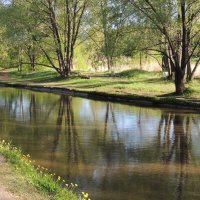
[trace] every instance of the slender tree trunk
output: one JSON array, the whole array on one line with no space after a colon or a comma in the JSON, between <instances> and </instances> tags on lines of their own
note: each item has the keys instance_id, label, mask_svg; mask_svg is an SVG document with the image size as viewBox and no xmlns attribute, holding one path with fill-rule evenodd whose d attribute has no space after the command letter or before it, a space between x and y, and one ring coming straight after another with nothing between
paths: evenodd
<instances>
[{"instance_id":1,"label":"slender tree trunk","mask_svg":"<svg viewBox=\"0 0 200 200\"><path fill-rule=\"evenodd\" d=\"M140 70L142 70L142 52L140 50Z\"/></svg>"},{"instance_id":2,"label":"slender tree trunk","mask_svg":"<svg viewBox=\"0 0 200 200\"><path fill-rule=\"evenodd\" d=\"M187 65L187 81L193 80L191 78L192 73L191 66L191 62L189 61Z\"/></svg>"},{"instance_id":3,"label":"slender tree trunk","mask_svg":"<svg viewBox=\"0 0 200 200\"><path fill-rule=\"evenodd\" d=\"M175 82L176 94L183 94L183 93L185 89L185 83L184 74L186 74L181 71L183 70L177 69L179 67L176 67L175 72Z\"/></svg>"}]
</instances>

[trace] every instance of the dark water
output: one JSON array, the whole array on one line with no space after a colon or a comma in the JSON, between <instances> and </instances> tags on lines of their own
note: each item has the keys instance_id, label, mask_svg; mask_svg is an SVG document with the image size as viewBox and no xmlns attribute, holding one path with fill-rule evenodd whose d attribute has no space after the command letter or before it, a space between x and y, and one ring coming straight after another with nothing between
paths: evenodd
<instances>
[{"instance_id":1,"label":"dark water","mask_svg":"<svg viewBox=\"0 0 200 200\"><path fill-rule=\"evenodd\" d=\"M0 88L0 139L12 140L13 144L21 148L41 165L49 168L59 175L71 182L77 183L82 191L88 191L94 200L193 200L200 199L200 115L182 111L163 109L145 108L106 102L97 101L63 95L34 92L25 90L6 88Z\"/></svg>"}]
</instances>

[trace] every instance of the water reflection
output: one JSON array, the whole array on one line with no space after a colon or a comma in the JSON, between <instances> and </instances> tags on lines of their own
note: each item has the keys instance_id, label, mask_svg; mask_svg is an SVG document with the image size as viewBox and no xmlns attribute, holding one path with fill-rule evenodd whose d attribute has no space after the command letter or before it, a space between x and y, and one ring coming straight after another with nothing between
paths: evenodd
<instances>
[{"instance_id":1,"label":"water reflection","mask_svg":"<svg viewBox=\"0 0 200 200\"><path fill-rule=\"evenodd\" d=\"M114 199L118 200L125 199L129 200L156 199L175 199L179 200L186 199L199 199L200 194L199 189L200 167L200 149L199 144L200 140L199 115L195 114L178 112L178 111L143 108L107 102L94 101L65 95L45 94L28 91L5 88L0 88L0 130L1 138L8 140L12 140L15 145L19 146L27 153L31 154L33 159L37 160L38 164L46 166L71 181L78 183L83 189L92 193L93 199L106 200Z\"/></svg>"},{"instance_id":2,"label":"water reflection","mask_svg":"<svg viewBox=\"0 0 200 200\"><path fill-rule=\"evenodd\" d=\"M170 163L176 163L180 164L178 173L177 178L176 195L176 199L179 200L183 199L184 183L187 175L186 166L190 161L192 153L192 116L183 115L179 114L179 115L172 113L166 112L168 113L162 113L158 131L158 135L159 147L162 147L163 151L163 154L162 159L166 165ZM161 139L162 137L162 141L161 143Z\"/></svg>"}]
</instances>

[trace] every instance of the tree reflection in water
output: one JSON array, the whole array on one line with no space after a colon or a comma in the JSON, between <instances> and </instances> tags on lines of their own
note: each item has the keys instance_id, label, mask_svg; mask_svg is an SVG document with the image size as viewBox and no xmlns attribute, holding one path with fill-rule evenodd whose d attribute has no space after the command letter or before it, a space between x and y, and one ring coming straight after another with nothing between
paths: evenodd
<instances>
[{"instance_id":1,"label":"tree reflection in water","mask_svg":"<svg viewBox=\"0 0 200 200\"><path fill-rule=\"evenodd\" d=\"M66 143L67 143L66 147L67 155L66 165L68 177L69 175L70 177L71 171L70 167L73 163L73 167L77 167L78 168L79 163L80 163L85 160L84 151L79 140L79 135L76 126L76 122L74 114L72 99L72 97L65 95L61 95L60 98L58 111L56 123L56 130L54 135L52 152L51 156L53 161L57 158L56 157L55 153L60 141L60 135L61 135L63 130L64 130L66 138Z\"/></svg>"},{"instance_id":2,"label":"tree reflection in water","mask_svg":"<svg viewBox=\"0 0 200 200\"><path fill-rule=\"evenodd\" d=\"M192 117L179 114L167 113L162 113L158 131L158 139L159 143L161 141L161 137L163 137L163 141L162 148L163 150L162 161L167 164L174 163L174 162L178 164L179 166L178 179L177 177L176 199L179 200L183 199L184 182L186 181L187 175L187 164L189 164L192 153ZM172 138L169 137L171 136Z\"/></svg>"}]
</instances>

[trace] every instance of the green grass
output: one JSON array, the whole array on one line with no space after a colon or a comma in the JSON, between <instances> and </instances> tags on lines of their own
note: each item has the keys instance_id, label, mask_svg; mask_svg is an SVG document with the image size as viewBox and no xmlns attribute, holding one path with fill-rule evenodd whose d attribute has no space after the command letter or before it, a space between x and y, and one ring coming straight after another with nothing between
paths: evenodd
<instances>
[{"instance_id":1,"label":"green grass","mask_svg":"<svg viewBox=\"0 0 200 200\"><path fill-rule=\"evenodd\" d=\"M137 78L135 77L140 78L148 78L151 74L152 73L147 71L136 69L134 70L129 70L123 71L119 73L116 74L116 76L123 78ZM155 73L159 74L158 72Z\"/></svg>"},{"instance_id":2,"label":"green grass","mask_svg":"<svg viewBox=\"0 0 200 200\"><path fill-rule=\"evenodd\" d=\"M56 72L52 71L34 72L26 74L21 73L14 71L10 71L11 82L17 82L28 83L32 85L52 86L77 90L79 91L102 92L115 94L130 95L149 96L151 97L156 96L160 96L169 95L173 96L172 94L175 90L174 81L162 80L162 72L150 72L134 69L136 70L129 70L118 73L112 75L107 72L105 73L95 73L83 72L83 74L92 77L89 79L84 79L77 76L78 72L72 74L69 79L64 79L60 78ZM185 93L182 97L187 98L200 98L200 79L197 78L193 81L185 85L187 89Z\"/></svg>"},{"instance_id":3,"label":"green grass","mask_svg":"<svg viewBox=\"0 0 200 200\"><path fill-rule=\"evenodd\" d=\"M22 153L22 151L14 147L9 143L4 143L6 142L2 141L0 143L0 154L2 154L14 168L15 173L13 174L18 174L18 173L30 184L35 187L38 191L42 191L43 193L47 194L49 198L47 199L62 200L80 200L84 198L80 197L84 195L82 194L78 195L77 190L78 192L77 185L73 184L66 184L62 179L61 181L61 177L55 177L55 175L51 174L51 172L44 168L39 166L36 169L33 165L33 161L31 161L29 155L25 156ZM26 185L23 187L27 187ZM88 199L90 198L86 198L84 199Z\"/></svg>"}]
</instances>

